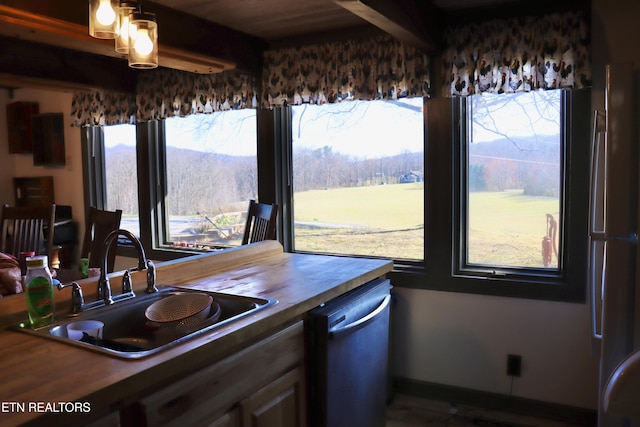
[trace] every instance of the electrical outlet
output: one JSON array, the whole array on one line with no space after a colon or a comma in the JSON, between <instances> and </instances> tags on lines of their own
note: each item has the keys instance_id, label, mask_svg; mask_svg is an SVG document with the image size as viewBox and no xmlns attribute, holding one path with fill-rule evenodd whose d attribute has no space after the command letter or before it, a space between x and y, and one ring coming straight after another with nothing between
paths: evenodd
<instances>
[{"instance_id":1,"label":"electrical outlet","mask_svg":"<svg viewBox=\"0 0 640 427\"><path fill-rule=\"evenodd\" d=\"M521 367L522 357L519 355L508 354L507 357L507 376L517 377L521 377Z\"/></svg>"}]
</instances>

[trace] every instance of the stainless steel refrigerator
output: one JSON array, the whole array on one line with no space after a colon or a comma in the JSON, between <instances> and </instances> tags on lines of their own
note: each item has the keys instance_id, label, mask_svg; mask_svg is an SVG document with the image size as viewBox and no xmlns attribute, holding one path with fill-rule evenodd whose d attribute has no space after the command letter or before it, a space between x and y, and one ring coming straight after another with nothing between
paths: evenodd
<instances>
[{"instance_id":1,"label":"stainless steel refrigerator","mask_svg":"<svg viewBox=\"0 0 640 427\"><path fill-rule=\"evenodd\" d=\"M590 251L589 274L593 350L600 358L598 425L604 427L640 426L640 296L638 236L638 170L639 162L638 141L640 117L638 106L638 80L632 64L611 64L606 69L605 110L595 112L593 126L590 207L590 230L589 237Z\"/></svg>"}]
</instances>

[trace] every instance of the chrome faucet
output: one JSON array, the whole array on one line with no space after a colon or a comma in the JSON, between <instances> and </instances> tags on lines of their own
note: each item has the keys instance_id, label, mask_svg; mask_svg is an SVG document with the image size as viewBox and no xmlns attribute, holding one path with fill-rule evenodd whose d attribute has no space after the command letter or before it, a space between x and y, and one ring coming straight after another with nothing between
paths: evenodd
<instances>
[{"instance_id":1,"label":"chrome faucet","mask_svg":"<svg viewBox=\"0 0 640 427\"><path fill-rule=\"evenodd\" d=\"M147 259L141 243L129 230L119 229L109 233L105 239L104 244L100 276L98 283L98 301L102 301L105 305L109 305L115 302L111 292L111 288L107 274L107 257L110 247L114 240L120 235L127 237L135 246L138 253L138 262L137 271L147 270L147 293L156 292L157 290L155 283L155 267L152 261ZM126 270L123 279L123 293L117 296L117 300L135 297L131 284L130 270Z\"/></svg>"},{"instance_id":2,"label":"chrome faucet","mask_svg":"<svg viewBox=\"0 0 640 427\"><path fill-rule=\"evenodd\" d=\"M156 273L155 266L151 260L147 259L141 243L132 233L127 230L120 229L112 232L105 238L104 245L104 251L101 263L101 268L100 277L98 281L98 289L96 301L85 303L84 300L81 287L75 282L68 284L61 283L56 286L61 290L67 287L72 287L72 295L70 315L75 316L84 311L113 304L114 302L135 297L132 284L131 273L133 271L147 270L147 284L146 293L158 292L156 285ZM123 276L122 293L116 296L112 296L110 283L107 274L107 255L113 241L116 240L118 235L126 236L136 247L138 254L138 268L126 269Z\"/></svg>"}]
</instances>

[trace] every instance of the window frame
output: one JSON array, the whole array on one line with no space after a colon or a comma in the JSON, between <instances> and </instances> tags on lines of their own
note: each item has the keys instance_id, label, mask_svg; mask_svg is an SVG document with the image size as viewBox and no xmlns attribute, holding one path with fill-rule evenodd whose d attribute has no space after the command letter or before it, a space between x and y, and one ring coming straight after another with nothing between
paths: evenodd
<instances>
[{"instance_id":1,"label":"window frame","mask_svg":"<svg viewBox=\"0 0 640 427\"><path fill-rule=\"evenodd\" d=\"M456 268L459 258L460 216L457 212L460 176L460 142L463 131L460 122L461 98L424 98L425 229L424 234L425 245L423 261L396 260L389 276L396 286L421 289L544 300L584 303L586 298L587 224L589 168L589 123L590 89L563 91L562 106L566 116L563 136L567 142L565 149L566 198L563 208L564 238L562 274L556 278L526 274L511 274L503 276L484 274ZM291 232L293 213L291 194L291 123L291 114L289 106L270 110L257 110L258 149L258 198L273 200L280 205L278 224L278 236L286 251L291 252ZM164 137L163 121L156 120L136 124L140 222L140 237L149 257L160 260L167 260L193 255L201 252L168 247L159 241L162 230L166 225L162 208L164 155L161 142ZM83 154L86 164L90 161L91 131L83 135ZM85 174L85 195L93 185L100 187L101 176ZM119 255L127 255L119 249ZM439 185L428 185L434 181Z\"/></svg>"},{"instance_id":2,"label":"window frame","mask_svg":"<svg viewBox=\"0 0 640 427\"><path fill-rule=\"evenodd\" d=\"M488 278L512 278L518 280L538 281L542 283L562 283L567 263L566 244L568 237L568 219L565 213L565 196L569 182L567 178L567 155L569 144L567 132L561 132L561 151L560 162L562 166L559 198L560 202L559 228L561 232L558 236L559 251L558 268L550 269L530 267L502 266L487 264L473 264L468 262L467 257L468 252L467 227L469 220L468 179L469 162L468 149L473 111L471 107L472 96L460 98L458 113L460 126L460 138L454 145L454 157L455 165L453 174L454 192L454 214L457 226L454 230L454 241L457 242L455 254L454 269L454 275ZM560 94L560 117L561 129L566 128L567 116L566 94Z\"/></svg>"},{"instance_id":3,"label":"window frame","mask_svg":"<svg viewBox=\"0 0 640 427\"><path fill-rule=\"evenodd\" d=\"M281 138L279 143L284 149L284 153L282 161L286 166L285 175L286 173L285 185L281 187L281 193L286 196L282 198L289 207L286 211L287 215L290 219L286 226L285 243L285 249L290 252L323 255L340 257L363 258L391 259L383 256L370 256L359 254L348 254L328 252L316 252L308 250L295 249L294 201L293 174L294 169L293 164L294 155L293 152L292 121L293 115L292 106L276 108L276 116L288 120L288 123L280 123L282 130L277 131ZM423 248L423 259L393 259L394 263L394 269L401 271L424 271L426 256L426 244ZM426 144L425 109L426 103L429 98L428 96L422 96L423 126L423 148ZM425 224L425 229L423 232L423 237L426 243L426 191L425 196L423 214L423 224ZM423 166L425 174L423 183L426 190L426 149L423 149Z\"/></svg>"},{"instance_id":4,"label":"window frame","mask_svg":"<svg viewBox=\"0 0 640 427\"><path fill-rule=\"evenodd\" d=\"M503 275L477 269L460 268L463 228L459 197L465 197L459 184L464 177L461 173L462 163L461 142L465 140L463 98L439 98L429 100L425 105L426 165L425 212L426 216L425 245L426 262L423 269L395 267L390 275L395 285L412 288L531 299L582 303L586 301L587 221L588 203L589 161L590 153L588 148L589 132L590 89L563 91L561 105L565 118L561 131L565 144L565 195L562 208L565 225L562 230L564 237L562 272L554 277L532 271L513 271ZM428 184L437 181L437 186Z\"/></svg>"},{"instance_id":5,"label":"window frame","mask_svg":"<svg viewBox=\"0 0 640 427\"><path fill-rule=\"evenodd\" d=\"M193 247L186 247L174 246L169 239L170 220L167 205L168 183L167 168L166 119L159 119L146 122L146 130L147 148L139 152L139 158L146 160L147 165L141 167L146 167L149 172L149 196L150 210L152 221L145 227L148 231L150 246L153 252L163 258L175 258L211 252L207 249L200 249ZM266 192L265 188L261 188L260 181L260 161L257 159L259 200L266 200L262 193ZM237 246L220 246L220 248L232 248ZM258 119L256 114L256 125ZM259 152L256 157L259 158Z\"/></svg>"},{"instance_id":6,"label":"window frame","mask_svg":"<svg viewBox=\"0 0 640 427\"><path fill-rule=\"evenodd\" d=\"M99 209L104 209L106 204L106 187L104 133L102 127L96 126L85 126L80 128L81 138L81 149L83 161L83 191L85 203L85 217L88 215L89 207L93 206Z\"/></svg>"},{"instance_id":7,"label":"window frame","mask_svg":"<svg viewBox=\"0 0 640 427\"><path fill-rule=\"evenodd\" d=\"M140 225L141 241L145 248L149 248L147 253L159 260L170 260L203 253L202 251L186 248L179 249L168 244L165 238L166 232L169 228L169 220L166 210L165 198L166 192L166 167L165 122L161 119L157 119L137 124L137 147L138 171L146 171L139 174L138 183L139 187ZM142 215L142 212L148 212L148 215ZM142 189L149 189L146 194Z\"/></svg>"}]
</instances>

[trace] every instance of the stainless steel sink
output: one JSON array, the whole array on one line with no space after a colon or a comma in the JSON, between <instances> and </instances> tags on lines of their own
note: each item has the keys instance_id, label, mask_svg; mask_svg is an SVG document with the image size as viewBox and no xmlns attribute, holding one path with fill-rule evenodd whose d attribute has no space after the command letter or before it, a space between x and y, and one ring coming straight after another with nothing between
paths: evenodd
<instances>
[{"instance_id":1,"label":"stainless steel sink","mask_svg":"<svg viewBox=\"0 0 640 427\"><path fill-rule=\"evenodd\" d=\"M55 340L79 347L126 359L135 359L145 357L159 352L202 334L228 324L270 306L277 304L277 300L174 287L162 288L159 292L140 296L108 306L83 312L79 316L69 317L46 326L34 329L26 321L13 327L19 331ZM144 315L145 309L154 302L162 298L181 292L203 292L212 296L221 309L220 317L216 320L210 317L191 329L170 330L163 328L157 329L150 326ZM98 320L104 323L103 337L99 340L86 336L79 341L68 338L66 325L77 320Z\"/></svg>"}]
</instances>

